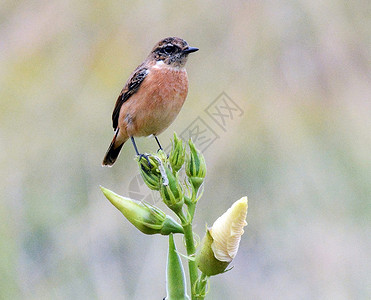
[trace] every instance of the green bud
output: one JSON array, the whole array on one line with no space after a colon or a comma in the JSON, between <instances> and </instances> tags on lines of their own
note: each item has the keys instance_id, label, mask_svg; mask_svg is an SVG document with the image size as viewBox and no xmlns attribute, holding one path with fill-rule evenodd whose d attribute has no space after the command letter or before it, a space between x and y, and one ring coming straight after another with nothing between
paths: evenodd
<instances>
[{"instance_id":1,"label":"green bud","mask_svg":"<svg viewBox=\"0 0 371 300\"><path fill-rule=\"evenodd\" d=\"M177 137L176 133L174 133L174 137L172 143L172 148L169 157L169 161L172 168L174 172L178 172L180 170L184 163L185 159L185 147L183 141Z\"/></svg>"},{"instance_id":2,"label":"green bud","mask_svg":"<svg viewBox=\"0 0 371 300\"><path fill-rule=\"evenodd\" d=\"M219 274L224 272L230 263L231 262L221 261L214 257L214 253L211 247L214 241L211 235L209 230L207 230L206 234L201 243L200 249L196 257L196 263L198 267L205 275L210 276Z\"/></svg>"},{"instance_id":3,"label":"green bud","mask_svg":"<svg viewBox=\"0 0 371 300\"><path fill-rule=\"evenodd\" d=\"M158 149L157 156L162 162L166 162L167 160L167 155L161 148L159 151Z\"/></svg>"},{"instance_id":4,"label":"green bud","mask_svg":"<svg viewBox=\"0 0 371 300\"><path fill-rule=\"evenodd\" d=\"M159 162L152 156L148 156L148 159L150 163L150 165L148 165L148 163L147 159L143 157L138 161L140 173L146 185L152 190L159 190L161 185L161 174L159 168Z\"/></svg>"},{"instance_id":5,"label":"green bud","mask_svg":"<svg viewBox=\"0 0 371 300\"><path fill-rule=\"evenodd\" d=\"M166 271L167 275L166 284L167 296L164 300L189 300L186 290L186 283L183 266L175 245L173 235L169 235L169 250L168 254Z\"/></svg>"},{"instance_id":6,"label":"green bud","mask_svg":"<svg viewBox=\"0 0 371 300\"><path fill-rule=\"evenodd\" d=\"M130 222L138 229L142 232L146 234L157 234L168 235L172 233L184 233L183 228L173 219L158 208L147 203L140 202L126 197L123 197L103 187L100 188L106 197L127 219Z\"/></svg>"},{"instance_id":7,"label":"green bud","mask_svg":"<svg viewBox=\"0 0 371 300\"><path fill-rule=\"evenodd\" d=\"M197 150L192 140L189 140L190 153L187 155L186 164L186 173L192 186L197 190L201 185L203 182L206 175L206 165L204 157L201 152Z\"/></svg>"},{"instance_id":8,"label":"green bud","mask_svg":"<svg viewBox=\"0 0 371 300\"><path fill-rule=\"evenodd\" d=\"M181 186L178 181L178 180L167 166L164 166L165 171L168 182L165 182L165 178L162 179L162 185L161 183L160 193L163 200L166 205L172 210L176 213L180 211L184 203L183 191L182 190Z\"/></svg>"}]
</instances>

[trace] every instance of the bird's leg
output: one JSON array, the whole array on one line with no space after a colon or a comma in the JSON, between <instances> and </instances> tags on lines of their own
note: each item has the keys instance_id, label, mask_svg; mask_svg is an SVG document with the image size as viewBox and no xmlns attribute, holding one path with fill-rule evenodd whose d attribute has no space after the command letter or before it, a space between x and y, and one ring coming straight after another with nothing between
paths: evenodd
<instances>
[{"instance_id":1,"label":"bird's leg","mask_svg":"<svg viewBox=\"0 0 371 300\"><path fill-rule=\"evenodd\" d=\"M166 155L166 154L157 137L158 136L154 136L157 143L159 147L159 148L157 152L161 151L160 150L164 152L164 153L167 157L168 158L169 158L169 154Z\"/></svg>"},{"instance_id":2,"label":"bird's leg","mask_svg":"<svg viewBox=\"0 0 371 300\"><path fill-rule=\"evenodd\" d=\"M140 154L138 150L133 136L131 136L131 140L133 144L136 154L139 156Z\"/></svg>"},{"instance_id":3,"label":"bird's leg","mask_svg":"<svg viewBox=\"0 0 371 300\"><path fill-rule=\"evenodd\" d=\"M131 140L132 142L136 153L139 157L139 162L142 158L143 156L147 161L149 167L151 167L150 161L149 160L148 155L144 154L140 154L137 147L133 136L131 136Z\"/></svg>"},{"instance_id":4,"label":"bird's leg","mask_svg":"<svg viewBox=\"0 0 371 300\"><path fill-rule=\"evenodd\" d=\"M154 136L155 139L159 147L158 151L163 150L163 149L157 137L158 136Z\"/></svg>"}]
</instances>

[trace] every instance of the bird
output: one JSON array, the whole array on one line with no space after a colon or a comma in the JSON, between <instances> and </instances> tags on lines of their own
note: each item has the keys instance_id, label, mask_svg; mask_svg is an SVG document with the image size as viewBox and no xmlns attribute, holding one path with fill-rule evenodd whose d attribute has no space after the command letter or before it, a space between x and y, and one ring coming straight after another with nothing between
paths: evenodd
<instances>
[{"instance_id":1,"label":"bird","mask_svg":"<svg viewBox=\"0 0 371 300\"><path fill-rule=\"evenodd\" d=\"M124 144L130 138L137 156L146 156L138 152L134 137L150 136L153 135L160 149L162 148L157 136L170 126L177 116L181 109L187 96L188 90L188 77L185 67L188 57L188 55L199 50L197 47L190 47L186 41L178 37L167 37L158 42L153 48L146 59L134 70L127 81L118 97L112 115L112 123L114 131L114 136L110 145L103 159L102 166L111 166L115 163Z\"/></svg>"}]
</instances>

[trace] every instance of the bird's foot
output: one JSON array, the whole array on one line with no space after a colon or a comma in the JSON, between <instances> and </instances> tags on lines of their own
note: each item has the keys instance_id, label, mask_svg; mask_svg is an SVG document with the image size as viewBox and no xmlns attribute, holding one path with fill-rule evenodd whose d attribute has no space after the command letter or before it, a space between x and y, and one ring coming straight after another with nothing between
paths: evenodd
<instances>
[{"instance_id":1,"label":"bird's foot","mask_svg":"<svg viewBox=\"0 0 371 300\"><path fill-rule=\"evenodd\" d=\"M149 155L145 154L139 154L139 160L140 162L142 158L145 158L147 160L148 166L150 169L152 166L149 159Z\"/></svg>"}]
</instances>

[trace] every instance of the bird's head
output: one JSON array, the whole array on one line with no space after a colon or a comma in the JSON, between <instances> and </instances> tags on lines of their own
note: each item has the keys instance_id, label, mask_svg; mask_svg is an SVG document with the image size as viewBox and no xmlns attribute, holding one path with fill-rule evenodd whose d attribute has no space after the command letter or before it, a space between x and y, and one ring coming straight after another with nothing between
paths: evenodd
<instances>
[{"instance_id":1,"label":"bird's head","mask_svg":"<svg viewBox=\"0 0 371 300\"><path fill-rule=\"evenodd\" d=\"M199 50L198 48L190 47L186 41L180 38L176 37L169 37L164 39L157 43L153 49L150 54L150 58L156 60L156 62L160 61L171 66L180 68L184 66L187 60L188 55Z\"/></svg>"}]
</instances>

